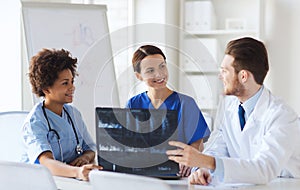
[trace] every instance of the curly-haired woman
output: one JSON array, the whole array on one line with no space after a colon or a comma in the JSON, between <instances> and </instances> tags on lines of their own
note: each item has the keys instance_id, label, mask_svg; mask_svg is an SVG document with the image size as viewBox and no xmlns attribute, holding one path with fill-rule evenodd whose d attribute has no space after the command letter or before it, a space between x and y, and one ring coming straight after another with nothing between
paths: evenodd
<instances>
[{"instance_id":1,"label":"curly-haired woman","mask_svg":"<svg viewBox=\"0 0 300 190\"><path fill-rule=\"evenodd\" d=\"M68 177L72 177L84 180L88 180L89 171L93 169L102 169L102 167L94 164L95 154L95 144L89 134L79 111L74 107L68 104L72 102L75 88L73 83L76 75L77 59L71 57L70 53L63 49L59 50L51 49L44 49L33 56L30 62L29 77L33 93L39 97L43 97L42 101L36 104L29 114L22 129L23 140L25 147L24 153L22 156L22 162L41 164L47 167L53 175Z\"/></svg>"}]
</instances>

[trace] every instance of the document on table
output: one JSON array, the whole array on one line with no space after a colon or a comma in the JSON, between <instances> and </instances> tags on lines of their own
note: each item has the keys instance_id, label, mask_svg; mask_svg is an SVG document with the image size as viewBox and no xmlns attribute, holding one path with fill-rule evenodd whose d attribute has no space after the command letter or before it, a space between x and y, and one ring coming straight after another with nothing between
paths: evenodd
<instances>
[{"instance_id":1,"label":"document on table","mask_svg":"<svg viewBox=\"0 0 300 190\"><path fill-rule=\"evenodd\" d=\"M183 178L179 180L166 180L167 183L172 186L187 186L194 187L191 189L221 189L219 190L228 189L239 189L239 188L243 189L248 187L252 187L256 186L255 184L241 183L226 183L210 184L206 186L202 185L193 185L189 184L188 179L189 178Z\"/></svg>"},{"instance_id":2,"label":"document on table","mask_svg":"<svg viewBox=\"0 0 300 190\"><path fill-rule=\"evenodd\" d=\"M211 184L206 186L202 185L193 185L195 189L223 189L221 190L226 189L236 189L248 187L255 186L254 184L240 183L220 183L222 184L215 185L211 185Z\"/></svg>"}]
</instances>

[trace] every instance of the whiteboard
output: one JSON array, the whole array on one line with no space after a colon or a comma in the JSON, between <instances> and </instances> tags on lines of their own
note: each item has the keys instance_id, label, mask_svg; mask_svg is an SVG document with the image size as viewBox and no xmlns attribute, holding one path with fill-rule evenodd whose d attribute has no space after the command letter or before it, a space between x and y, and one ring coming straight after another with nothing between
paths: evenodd
<instances>
[{"instance_id":1,"label":"whiteboard","mask_svg":"<svg viewBox=\"0 0 300 190\"><path fill-rule=\"evenodd\" d=\"M119 100L114 67L108 26L106 13L107 9L105 5L72 4L56 3L26 2L22 2L22 15L28 61L27 65L31 57L44 48L52 48L59 49L63 48L71 52L72 56L78 58L78 70L79 76L75 78L75 97L73 103L81 112L89 130L95 140L95 106L112 107L110 106L119 107Z\"/></svg>"}]
</instances>

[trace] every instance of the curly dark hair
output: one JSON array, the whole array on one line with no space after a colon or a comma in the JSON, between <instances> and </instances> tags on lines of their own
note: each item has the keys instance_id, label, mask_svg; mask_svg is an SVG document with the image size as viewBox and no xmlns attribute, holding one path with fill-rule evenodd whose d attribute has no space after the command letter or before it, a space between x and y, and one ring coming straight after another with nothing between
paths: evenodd
<instances>
[{"instance_id":1,"label":"curly dark hair","mask_svg":"<svg viewBox=\"0 0 300 190\"><path fill-rule=\"evenodd\" d=\"M44 48L34 56L31 58L29 70L29 78L32 88L32 92L39 97L45 96L43 91L47 88L52 86L57 79L60 72L66 69L70 69L74 78L77 74L76 70L77 66L77 58L72 58L72 57L69 51L63 49L59 50L53 49L46 49Z\"/></svg>"}]
</instances>

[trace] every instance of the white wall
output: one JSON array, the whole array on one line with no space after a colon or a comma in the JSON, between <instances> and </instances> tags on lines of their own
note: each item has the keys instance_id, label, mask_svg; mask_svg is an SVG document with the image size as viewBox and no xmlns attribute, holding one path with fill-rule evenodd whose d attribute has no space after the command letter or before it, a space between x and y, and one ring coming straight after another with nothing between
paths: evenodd
<instances>
[{"instance_id":1,"label":"white wall","mask_svg":"<svg viewBox=\"0 0 300 190\"><path fill-rule=\"evenodd\" d=\"M265 82L271 90L277 95L283 97L300 115L300 88L298 82L300 67L300 0L266 0L266 19L265 26L266 32L265 37L270 59L270 71ZM0 46L1 57L0 68L0 85L1 89L0 98L0 111L13 110L21 110L21 82L20 33L19 29L20 25L20 0L10 0L8 1L0 1L0 21L1 25ZM177 1L169 0L161 1L155 0L156 5L150 0L135 0L134 2L141 5L141 7L136 6L135 23L147 22L156 22L159 18L161 23L167 23L172 20L169 24L173 24L179 22L178 17L180 12L176 6ZM148 8L156 11L144 11ZM175 18L176 14L177 9L177 18ZM141 13L149 13L144 15ZM170 15L168 11L172 13Z\"/></svg>"},{"instance_id":2,"label":"white wall","mask_svg":"<svg viewBox=\"0 0 300 190\"><path fill-rule=\"evenodd\" d=\"M300 70L300 0L267 0L266 9L266 41L269 55L270 67L269 75L267 80L270 88L275 94L283 98L289 105L293 107L298 114L300 114L300 86L299 82Z\"/></svg>"},{"instance_id":3,"label":"white wall","mask_svg":"<svg viewBox=\"0 0 300 190\"><path fill-rule=\"evenodd\" d=\"M157 37L157 39L162 39L161 41L150 41L149 43L139 44L140 45L150 44L154 44L161 48L164 53L167 57L167 62L171 63L175 65L175 67L169 66L169 70L170 76L168 84L172 89L177 90L178 86L178 69L176 69L176 65L178 65L178 52L175 52L178 50L179 38L178 39L179 33L178 35L179 30L175 27L179 25L180 12L179 7L180 0L134 0L134 24L142 24L151 23L160 24L155 28L153 28L154 31L149 30L149 33L143 33L139 34L138 31L135 37L137 42L140 36L142 40L163 28L165 26L164 30ZM135 93L136 94L146 89L145 85L137 86ZM157 45L158 42L162 42L161 46Z\"/></svg>"}]
</instances>

